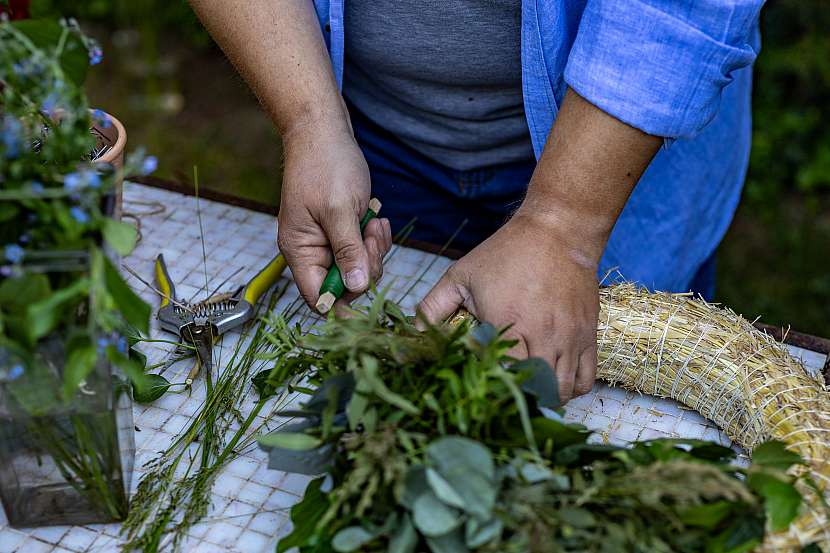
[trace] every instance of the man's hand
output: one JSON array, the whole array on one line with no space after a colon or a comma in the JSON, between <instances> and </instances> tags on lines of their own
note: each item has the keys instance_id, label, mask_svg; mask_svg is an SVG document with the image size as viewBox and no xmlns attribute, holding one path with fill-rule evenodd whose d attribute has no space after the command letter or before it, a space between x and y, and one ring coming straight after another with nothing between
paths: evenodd
<instances>
[{"instance_id":1,"label":"man's hand","mask_svg":"<svg viewBox=\"0 0 830 553\"><path fill-rule=\"evenodd\" d=\"M362 239L358 221L367 209L370 193L370 182L367 164L347 125L338 126L329 121L320 125L306 124L283 135L284 155L284 169L278 229L278 245L288 264L302 296L310 306L314 306L322 283L331 264L337 263L349 294L340 300L342 304L368 288L370 280L377 281L382 273L382 259L392 246L391 227L388 219L372 219L366 227Z\"/></svg>"},{"instance_id":2,"label":"man's hand","mask_svg":"<svg viewBox=\"0 0 830 553\"><path fill-rule=\"evenodd\" d=\"M490 238L455 264L420 304L420 309L430 322L441 322L462 305L479 318L500 327L511 325L508 335L519 341L512 353L517 357L536 356L544 358L554 368L563 402L590 390L596 374L596 329L598 310L597 266L614 224L635 184L659 148L662 139L644 133L612 117L569 90L530 183L527 196L515 216Z\"/></svg>"},{"instance_id":3,"label":"man's hand","mask_svg":"<svg viewBox=\"0 0 830 553\"><path fill-rule=\"evenodd\" d=\"M572 241L556 237L557 230L541 219L523 215L521 211L496 233L451 267L420 305L421 312L431 321L443 321L462 305L478 318L500 328L511 325L506 336L519 341L511 352L516 358L542 357L555 369L562 401L586 393L592 388L596 371L596 328L599 305L595 263L589 260Z\"/></svg>"}]
</instances>

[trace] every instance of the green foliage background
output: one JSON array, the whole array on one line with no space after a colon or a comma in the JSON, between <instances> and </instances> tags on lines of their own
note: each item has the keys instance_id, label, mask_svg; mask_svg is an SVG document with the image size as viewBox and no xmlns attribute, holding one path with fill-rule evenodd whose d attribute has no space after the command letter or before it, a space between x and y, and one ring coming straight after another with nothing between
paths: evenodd
<instances>
[{"instance_id":1,"label":"green foliage background","mask_svg":"<svg viewBox=\"0 0 830 553\"><path fill-rule=\"evenodd\" d=\"M754 94L754 143L743 203L720 250L717 300L752 318L760 315L762 320L830 338L830 196L830 11L826 0L770 0L762 11L762 51L756 63ZM105 46L104 66L89 88L92 101L123 119L133 139L148 146L160 158L160 176L188 182L191 166L197 162L206 186L275 205L279 197L280 154L279 141L248 90L210 40L184 0L91 0L83 3L70 0L32 0L35 14L75 14ZM131 45L107 44L122 29L137 30L138 40Z\"/></svg>"},{"instance_id":2,"label":"green foliage background","mask_svg":"<svg viewBox=\"0 0 830 553\"><path fill-rule=\"evenodd\" d=\"M826 0L774 0L767 3L762 14L762 51L756 62L753 101L753 148L743 200L735 221L720 250L717 299L750 317L761 316L763 321L830 338L830 158L830 10Z\"/></svg>"}]
</instances>

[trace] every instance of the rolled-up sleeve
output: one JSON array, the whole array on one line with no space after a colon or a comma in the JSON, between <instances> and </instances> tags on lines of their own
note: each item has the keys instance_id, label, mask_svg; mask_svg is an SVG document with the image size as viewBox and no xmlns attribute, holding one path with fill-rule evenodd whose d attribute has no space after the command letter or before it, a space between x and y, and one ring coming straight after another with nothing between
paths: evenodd
<instances>
[{"instance_id":1,"label":"rolled-up sleeve","mask_svg":"<svg viewBox=\"0 0 830 553\"><path fill-rule=\"evenodd\" d=\"M750 41L757 23L762 0L697 0L686 2L666 0L588 0L564 73L566 83L588 101L617 118L650 134L671 138L692 137L717 114L722 88L731 82L731 72L752 64L757 54Z\"/></svg>"}]
</instances>

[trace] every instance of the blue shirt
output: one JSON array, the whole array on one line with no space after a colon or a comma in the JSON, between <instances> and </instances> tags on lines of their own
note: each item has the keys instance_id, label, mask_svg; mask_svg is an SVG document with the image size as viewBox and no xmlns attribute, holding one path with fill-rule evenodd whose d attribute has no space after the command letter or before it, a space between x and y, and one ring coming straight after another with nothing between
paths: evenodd
<instances>
[{"instance_id":1,"label":"blue shirt","mask_svg":"<svg viewBox=\"0 0 830 553\"><path fill-rule=\"evenodd\" d=\"M639 181L616 224L600 264L601 274L617 267L625 278L658 290L685 291L698 268L713 253L728 228L738 202L748 162L751 128L751 66L760 48L758 21L762 0L535 0L522 0L521 44L522 81L525 112L535 155L539 158L568 86L590 102L619 119L650 134L666 137L666 143ZM343 0L314 0L338 84L342 87L344 60Z\"/></svg>"}]
</instances>

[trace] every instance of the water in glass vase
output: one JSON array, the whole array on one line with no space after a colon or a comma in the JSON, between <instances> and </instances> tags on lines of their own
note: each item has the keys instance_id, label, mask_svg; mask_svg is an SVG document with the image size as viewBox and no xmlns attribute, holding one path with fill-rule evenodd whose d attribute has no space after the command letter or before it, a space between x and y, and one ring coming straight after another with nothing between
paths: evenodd
<instances>
[{"instance_id":1,"label":"water in glass vase","mask_svg":"<svg viewBox=\"0 0 830 553\"><path fill-rule=\"evenodd\" d=\"M13 354L0 348L0 494L10 525L20 527L59 524L85 524L121 520L126 516L134 453L132 409L129 387L121 375L111 367L104 356L99 356L93 372L86 377L70 399L60 399L62 379L55 379L55 373L64 371L66 360L63 351L63 339L53 338L45 341L37 362L26 367L27 374L18 375Z\"/></svg>"}]
</instances>

